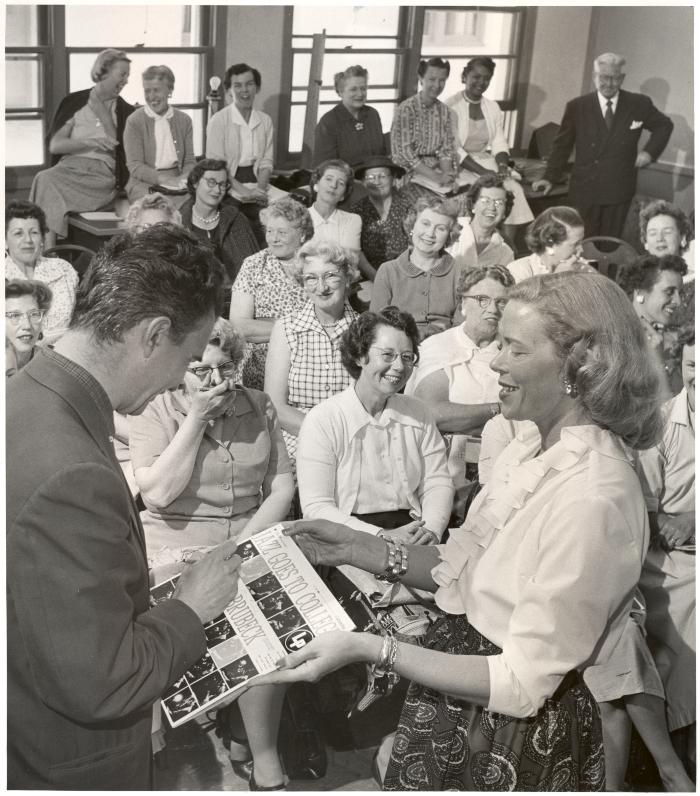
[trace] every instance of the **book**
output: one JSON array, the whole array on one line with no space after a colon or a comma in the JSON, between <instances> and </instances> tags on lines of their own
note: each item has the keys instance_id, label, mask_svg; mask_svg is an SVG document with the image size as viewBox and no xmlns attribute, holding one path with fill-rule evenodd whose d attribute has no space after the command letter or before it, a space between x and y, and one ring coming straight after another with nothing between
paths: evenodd
<instances>
[{"instance_id":1,"label":"book","mask_svg":"<svg viewBox=\"0 0 700 796\"><path fill-rule=\"evenodd\" d=\"M276 525L244 540L238 545L237 553L242 559L237 596L221 615L204 625L208 648L206 654L175 682L162 697L161 705L171 726L176 727L215 707L217 703L237 692L252 679L275 670L275 662L285 655L300 649L316 636L332 630L352 630L355 626L294 541L283 534L281 525ZM178 580L178 575L153 586L150 591L152 605L172 597Z\"/></svg>"}]
</instances>

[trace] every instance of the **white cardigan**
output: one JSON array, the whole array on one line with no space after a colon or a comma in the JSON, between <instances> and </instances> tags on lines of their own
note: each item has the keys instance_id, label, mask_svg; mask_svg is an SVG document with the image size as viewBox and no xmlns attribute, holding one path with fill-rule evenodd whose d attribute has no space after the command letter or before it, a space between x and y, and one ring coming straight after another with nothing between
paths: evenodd
<instances>
[{"instance_id":1,"label":"white cardigan","mask_svg":"<svg viewBox=\"0 0 700 796\"><path fill-rule=\"evenodd\" d=\"M500 152L509 152L509 145L505 134L504 123L504 115L497 103L482 96L481 107L487 126L489 137L489 148L493 156ZM464 99L462 91L448 98L445 103L453 112L453 118L458 157L460 162L469 154L463 149L463 145L469 134L470 121L469 114L469 103Z\"/></svg>"}]
</instances>

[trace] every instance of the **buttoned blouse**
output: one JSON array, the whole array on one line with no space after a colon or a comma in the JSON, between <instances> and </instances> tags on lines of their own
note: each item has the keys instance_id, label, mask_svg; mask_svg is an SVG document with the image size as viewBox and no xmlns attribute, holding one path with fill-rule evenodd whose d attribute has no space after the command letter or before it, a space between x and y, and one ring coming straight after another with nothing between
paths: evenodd
<instances>
[{"instance_id":1,"label":"buttoned blouse","mask_svg":"<svg viewBox=\"0 0 700 796\"><path fill-rule=\"evenodd\" d=\"M495 265L505 266L513 261L514 256L511 248L504 240L498 231L494 230L487 246L482 252L478 253L475 237L471 226L469 217L459 217L459 222L462 228L459 239L447 249L461 269L470 270L476 267L485 267Z\"/></svg>"},{"instance_id":2,"label":"buttoned blouse","mask_svg":"<svg viewBox=\"0 0 700 796\"><path fill-rule=\"evenodd\" d=\"M357 252L361 246L362 219L356 214L337 209L325 220L314 207L310 206L309 211L314 227L313 241L326 241Z\"/></svg>"},{"instance_id":3,"label":"buttoned blouse","mask_svg":"<svg viewBox=\"0 0 700 796\"><path fill-rule=\"evenodd\" d=\"M391 128L391 139L392 161L411 172L421 160L427 160L430 165L436 165L439 160L448 158L454 160L456 156L456 144L452 111L443 103L438 100L428 107L421 102L420 95L416 94L403 102L396 109Z\"/></svg>"},{"instance_id":4,"label":"buttoned blouse","mask_svg":"<svg viewBox=\"0 0 700 796\"><path fill-rule=\"evenodd\" d=\"M423 335L431 322L436 321L445 328L451 326L454 313L458 305L457 298L457 287L460 272L453 258L448 254L444 254L438 259L434 268L425 272L410 262L410 249L405 251L396 259L386 262L379 267L372 288L370 311L377 312L389 305L394 305L403 311L411 313Z\"/></svg>"},{"instance_id":5,"label":"buttoned blouse","mask_svg":"<svg viewBox=\"0 0 700 796\"><path fill-rule=\"evenodd\" d=\"M298 313L284 317L281 321L287 344L290 351L290 367L288 379L288 405L304 411L346 388L350 382L350 377L340 361L339 341L343 333L357 316L354 310L346 303L343 315L334 327L325 327L318 321L312 302L308 302Z\"/></svg>"},{"instance_id":6,"label":"buttoned blouse","mask_svg":"<svg viewBox=\"0 0 700 796\"><path fill-rule=\"evenodd\" d=\"M436 603L449 614L466 614L471 624L503 652L487 657L491 690L487 709L517 717L533 716L556 690L567 673L608 656L618 642L628 619L628 603L639 578L649 538L646 507L632 461L613 433L588 425L563 428L559 442L539 455L540 435L535 425L522 427L494 464L492 476L473 503L463 527L451 533L448 543L438 548L441 561L431 572L437 585Z\"/></svg>"},{"instance_id":7,"label":"buttoned blouse","mask_svg":"<svg viewBox=\"0 0 700 796\"><path fill-rule=\"evenodd\" d=\"M66 261L59 258L39 257L35 266L33 279L48 285L52 292L52 298L51 305L43 320L42 329L45 343L54 343L68 328L74 305L79 278L74 268ZM5 278L26 281L27 277L7 254L5 262Z\"/></svg>"},{"instance_id":8,"label":"buttoned blouse","mask_svg":"<svg viewBox=\"0 0 700 796\"><path fill-rule=\"evenodd\" d=\"M647 450L639 451L637 455L639 473L647 505L649 511L676 514L695 511L695 437L693 428L690 423L687 391L685 387L679 394L664 404L663 411L665 421L662 439L659 444Z\"/></svg>"},{"instance_id":9,"label":"buttoned blouse","mask_svg":"<svg viewBox=\"0 0 700 796\"><path fill-rule=\"evenodd\" d=\"M268 395L259 391L237 386L234 411L230 417L223 415L209 422L197 451L191 478L181 493L164 509L156 510L143 499L151 515L165 520L188 519L195 517L231 518L257 508L262 501L262 484L268 473L280 474L291 471L276 412ZM130 452L134 470L152 465L170 444L185 420L189 409L189 401L183 389L157 395L139 416L130 417Z\"/></svg>"},{"instance_id":10,"label":"buttoned blouse","mask_svg":"<svg viewBox=\"0 0 700 796\"><path fill-rule=\"evenodd\" d=\"M367 437L366 430L373 420L356 395L354 385L312 409L302 423L297 454L298 478L301 504L305 517L327 519L375 534L382 529L351 516L358 499L363 463L382 454L371 445L374 436ZM449 521L454 490L447 468L444 443L425 405L419 400L400 395L389 396L381 418L391 439L392 461L413 516L423 519L430 530L441 536Z\"/></svg>"},{"instance_id":11,"label":"buttoned blouse","mask_svg":"<svg viewBox=\"0 0 700 796\"><path fill-rule=\"evenodd\" d=\"M253 166L254 173L257 175L260 169L273 169L273 125L270 116L254 108L247 123L234 103L232 103L213 115L207 126L206 145L206 157L227 161L229 176L235 178L236 171L241 164L243 128L248 128L252 136Z\"/></svg>"}]
</instances>

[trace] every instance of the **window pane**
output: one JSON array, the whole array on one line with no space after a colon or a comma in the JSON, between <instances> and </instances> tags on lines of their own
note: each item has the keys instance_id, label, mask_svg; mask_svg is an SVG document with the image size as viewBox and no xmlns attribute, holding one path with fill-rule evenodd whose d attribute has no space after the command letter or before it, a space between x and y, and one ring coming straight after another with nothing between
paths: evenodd
<instances>
[{"instance_id":1,"label":"window pane","mask_svg":"<svg viewBox=\"0 0 700 796\"><path fill-rule=\"evenodd\" d=\"M204 155L204 110L198 109L182 108L181 110L192 118L193 124L193 145L195 157L199 157Z\"/></svg>"},{"instance_id":2,"label":"window pane","mask_svg":"<svg viewBox=\"0 0 700 796\"><path fill-rule=\"evenodd\" d=\"M173 103L191 104L203 101L204 91L200 88L202 81L201 75L204 68L205 56L187 53L130 53L131 65L131 73L129 82L120 95L128 102L144 104L141 75L149 65L165 64L171 68L175 75L176 81L172 99ZM70 92L91 86L90 72L97 53L70 53Z\"/></svg>"},{"instance_id":3,"label":"window pane","mask_svg":"<svg viewBox=\"0 0 700 796\"><path fill-rule=\"evenodd\" d=\"M5 103L7 108L38 108L42 103L40 97L40 56L29 54L6 54L6 78Z\"/></svg>"},{"instance_id":4,"label":"window pane","mask_svg":"<svg viewBox=\"0 0 700 796\"><path fill-rule=\"evenodd\" d=\"M426 10L422 48L424 52L431 51L434 55L468 53L472 55L500 55L512 54L515 46L515 14L506 12L466 10L431 10Z\"/></svg>"},{"instance_id":5,"label":"window pane","mask_svg":"<svg viewBox=\"0 0 700 796\"><path fill-rule=\"evenodd\" d=\"M188 47L202 45L201 8L194 5L177 6L173 5L86 6L66 4L65 8L66 20L66 46L71 47L96 47L100 49L111 47L133 47L141 45L148 47Z\"/></svg>"},{"instance_id":6,"label":"window pane","mask_svg":"<svg viewBox=\"0 0 700 796\"><path fill-rule=\"evenodd\" d=\"M337 49L343 47L352 47L360 49L393 49L397 47L398 38L366 38L361 39L355 38L326 38L326 49ZM294 49L311 49L313 45L313 40L309 37L295 37L292 45ZM362 56L358 54L358 59Z\"/></svg>"},{"instance_id":7,"label":"window pane","mask_svg":"<svg viewBox=\"0 0 700 796\"><path fill-rule=\"evenodd\" d=\"M350 36L367 35L374 36L379 30L385 35L394 35L398 32L399 7L362 7L334 6L325 13L318 6L312 7L295 6L293 17L293 35L307 35L321 33L325 27L327 34L343 35Z\"/></svg>"},{"instance_id":8,"label":"window pane","mask_svg":"<svg viewBox=\"0 0 700 796\"><path fill-rule=\"evenodd\" d=\"M5 119L5 167L32 165L43 165L44 161L43 140L43 125L41 120L23 119L19 120Z\"/></svg>"},{"instance_id":9,"label":"window pane","mask_svg":"<svg viewBox=\"0 0 700 796\"><path fill-rule=\"evenodd\" d=\"M5 43L6 47L32 46L39 44L38 37L38 18L37 7L33 5L6 5L6 20Z\"/></svg>"},{"instance_id":10,"label":"window pane","mask_svg":"<svg viewBox=\"0 0 700 796\"><path fill-rule=\"evenodd\" d=\"M291 106L290 111L289 152L301 152L302 148L303 140L304 122L306 109L305 106Z\"/></svg>"},{"instance_id":11,"label":"window pane","mask_svg":"<svg viewBox=\"0 0 700 796\"><path fill-rule=\"evenodd\" d=\"M364 53L360 55L334 54L326 54L323 61L322 80L324 89L334 90L334 75L352 65L358 64L369 70L369 85L371 90L372 84L386 84L393 85L396 81L396 56L384 53L370 54ZM311 55L302 53L294 53L292 82L295 87L307 86L311 61Z\"/></svg>"}]
</instances>

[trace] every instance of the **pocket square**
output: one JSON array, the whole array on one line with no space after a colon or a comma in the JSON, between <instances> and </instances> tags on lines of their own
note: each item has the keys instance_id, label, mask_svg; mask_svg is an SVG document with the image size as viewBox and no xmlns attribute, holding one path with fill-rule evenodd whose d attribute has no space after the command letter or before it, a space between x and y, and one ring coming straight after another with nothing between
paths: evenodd
<instances>
[{"instance_id":1,"label":"pocket square","mask_svg":"<svg viewBox=\"0 0 700 796\"><path fill-rule=\"evenodd\" d=\"M636 120L631 122L630 129L631 130L639 129L643 125L643 121L636 121Z\"/></svg>"}]
</instances>

